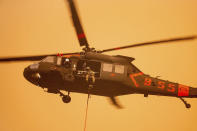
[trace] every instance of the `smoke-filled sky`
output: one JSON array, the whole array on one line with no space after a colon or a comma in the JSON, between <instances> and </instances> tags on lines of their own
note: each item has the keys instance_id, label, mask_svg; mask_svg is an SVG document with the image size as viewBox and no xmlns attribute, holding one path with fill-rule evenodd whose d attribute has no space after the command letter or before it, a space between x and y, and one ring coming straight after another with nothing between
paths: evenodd
<instances>
[{"instance_id":1,"label":"smoke-filled sky","mask_svg":"<svg viewBox=\"0 0 197 131\"><path fill-rule=\"evenodd\" d=\"M161 39L192 35L197 35L197 0L76 0L86 35L91 46L97 49L103 49L135 43ZM71 93L72 101L68 104L64 104L58 95L46 93L40 88L26 81L23 75L23 69L33 62L20 62L16 63L0 63L0 79L1 83L0 92L0 131L7 131L79 131L83 130L87 95L75 93ZM0 57L11 56L35 55L68 52L81 51L74 31L68 10L68 4L61 0L0 0ZM186 109L183 103L177 98L157 96L150 96L144 99L143 95L133 94L132 95L120 96L119 100L125 108L123 109L118 109L111 105L107 98L99 96L92 96L90 100L87 124L87 131L152 131L196 131L197 113L197 99L186 99L192 105L192 109ZM175 42L163 45L148 46L105 53L111 55L123 55L137 58L133 63L145 73L154 77L158 76L162 79L187 85L197 88L197 40L192 41Z\"/></svg>"}]
</instances>

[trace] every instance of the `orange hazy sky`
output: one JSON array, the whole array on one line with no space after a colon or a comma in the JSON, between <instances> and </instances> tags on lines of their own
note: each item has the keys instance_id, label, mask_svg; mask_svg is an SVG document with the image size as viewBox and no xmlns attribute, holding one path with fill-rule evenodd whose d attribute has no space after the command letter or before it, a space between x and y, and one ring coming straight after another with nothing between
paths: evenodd
<instances>
[{"instance_id":1,"label":"orange hazy sky","mask_svg":"<svg viewBox=\"0 0 197 131\"><path fill-rule=\"evenodd\" d=\"M97 49L103 49L135 43L174 37L192 35L197 35L197 0L76 0L86 35L91 46ZM71 93L72 101L68 104L64 104L58 95L46 93L40 88L26 81L23 75L23 69L33 62L22 62L18 63L0 63L0 79L1 83L0 92L0 131L83 131L87 95L75 93ZM71 52L82 50L80 49L68 11L68 5L64 3L64 0L0 0L0 57L9 56L17 56L46 54L62 52ZM99 96L92 96L90 100L87 125L87 131L187 131L196 131L197 113L197 99L186 99L192 105L192 109L186 109L183 103L177 98L157 96L150 96L144 99L143 95L133 94L119 97L119 101L124 105L124 109L119 110L110 104L107 98ZM194 41L176 42L165 45L151 46L128 49L106 53L110 55L124 55L136 58L133 63L145 73L154 77L158 75L162 79L187 85L197 87L197 40Z\"/></svg>"}]
</instances>

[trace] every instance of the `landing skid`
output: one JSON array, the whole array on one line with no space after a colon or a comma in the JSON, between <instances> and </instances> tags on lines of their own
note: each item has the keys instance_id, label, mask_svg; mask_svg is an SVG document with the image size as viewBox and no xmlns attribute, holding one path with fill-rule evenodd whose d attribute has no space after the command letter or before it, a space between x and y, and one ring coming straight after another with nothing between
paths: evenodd
<instances>
[{"instance_id":1,"label":"landing skid","mask_svg":"<svg viewBox=\"0 0 197 131\"><path fill-rule=\"evenodd\" d=\"M187 104L187 100L186 102L182 97L179 97L182 102L184 103L186 108L191 108L191 106L188 102Z\"/></svg>"}]
</instances>

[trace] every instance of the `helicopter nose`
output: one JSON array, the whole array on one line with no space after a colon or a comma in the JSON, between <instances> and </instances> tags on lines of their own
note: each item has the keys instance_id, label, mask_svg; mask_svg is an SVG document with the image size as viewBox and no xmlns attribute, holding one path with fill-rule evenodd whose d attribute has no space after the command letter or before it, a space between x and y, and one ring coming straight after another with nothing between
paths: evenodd
<instances>
[{"instance_id":1,"label":"helicopter nose","mask_svg":"<svg viewBox=\"0 0 197 131\"><path fill-rule=\"evenodd\" d=\"M24 69L24 70L23 74L25 78L27 78L32 74L37 72L38 70L39 64L33 64L31 65L30 65Z\"/></svg>"},{"instance_id":2,"label":"helicopter nose","mask_svg":"<svg viewBox=\"0 0 197 131\"><path fill-rule=\"evenodd\" d=\"M23 74L25 78L29 81L34 84L39 85L39 83L38 82L41 77L38 70L39 64L33 64L25 68Z\"/></svg>"}]
</instances>

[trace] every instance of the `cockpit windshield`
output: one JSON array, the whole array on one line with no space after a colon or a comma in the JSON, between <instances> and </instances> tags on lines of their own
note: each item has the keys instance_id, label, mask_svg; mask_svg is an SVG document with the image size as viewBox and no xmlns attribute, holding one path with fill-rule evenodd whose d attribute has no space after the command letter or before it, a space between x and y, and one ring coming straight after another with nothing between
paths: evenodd
<instances>
[{"instance_id":1,"label":"cockpit windshield","mask_svg":"<svg viewBox=\"0 0 197 131\"><path fill-rule=\"evenodd\" d=\"M54 63L55 61L55 56L48 56L41 61L42 62Z\"/></svg>"}]
</instances>

